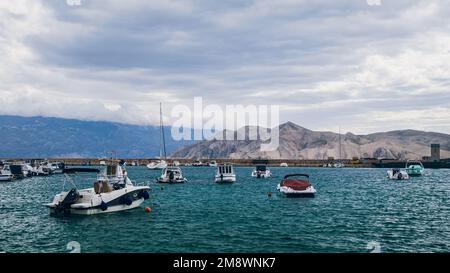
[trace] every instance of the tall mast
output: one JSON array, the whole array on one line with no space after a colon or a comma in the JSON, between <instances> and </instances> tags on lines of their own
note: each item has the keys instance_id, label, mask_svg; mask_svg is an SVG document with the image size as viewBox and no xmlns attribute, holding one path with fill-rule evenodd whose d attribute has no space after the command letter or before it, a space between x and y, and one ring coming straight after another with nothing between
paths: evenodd
<instances>
[{"instance_id":1,"label":"tall mast","mask_svg":"<svg viewBox=\"0 0 450 273\"><path fill-rule=\"evenodd\" d=\"M167 158L166 148L165 137L164 127L162 109L162 103L160 103L160 139L161 143L160 150L160 158L161 160L164 156L165 161Z\"/></svg>"}]
</instances>

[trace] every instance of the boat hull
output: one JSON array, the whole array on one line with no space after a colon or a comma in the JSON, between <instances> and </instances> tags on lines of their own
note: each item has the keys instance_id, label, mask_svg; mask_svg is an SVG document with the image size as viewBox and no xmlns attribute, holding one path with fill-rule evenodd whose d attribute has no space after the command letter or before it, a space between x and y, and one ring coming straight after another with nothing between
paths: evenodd
<instances>
[{"instance_id":1,"label":"boat hull","mask_svg":"<svg viewBox=\"0 0 450 273\"><path fill-rule=\"evenodd\" d=\"M316 191L314 187L312 186L308 188L305 190L295 190L291 188L287 187L283 187L279 185L278 184L277 190L285 196L285 197L290 198L314 198L316 193Z\"/></svg>"},{"instance_id":2,"label":"boat hull","mask_svg":"<svg viewBox=\"0 0 450 273\"><path fill-rule=\"evenodd\" d=\"M219 184L227 184L236 182L236 176L224 176L223 178L221 177L216 176L215 178L215 182Z\"/></svg>"},{"instance_id":3,"label":"boat hull","mask_svg":"<svg viewBox=\"0 0 450 273\"><path fill-rule=\"evenodd\" d=\"M79 215L90 215L110 213L138 208L145 200L145 198L149 197L148 192L151 188L147 187L135 187L131 189L126 188L108 193L96 194L92 194L92 189L83 190L79 192L80 196L90 196L81 199L62 210L57 208L59 204L67 195L67 193L62 193L56 196L54 202L46 205L50 209L50 214L55 216L72 214ZM144 192L147 192L147 196L144 198Z\"/></svg>"}]
</instances>

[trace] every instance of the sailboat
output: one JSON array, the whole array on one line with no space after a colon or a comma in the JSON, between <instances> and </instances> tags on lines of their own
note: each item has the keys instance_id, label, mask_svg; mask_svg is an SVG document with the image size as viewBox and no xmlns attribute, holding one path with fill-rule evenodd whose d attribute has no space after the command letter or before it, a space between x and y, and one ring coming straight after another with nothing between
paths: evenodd
<instances>
[{"instance_id":1,"label":"sailboat","mask_svg":"<svg viewBox=\"0 0 450 273\"><path fill-rule=\"evenodd\" d=\"M147 165L147 168L151 170L162 170L168 167L167 160L166 146L165 141L165 137L163 120L162 111L162 103L160 103L160 154L159 161L153 162Z\"/></svg>"},{"instance_id":2,"label":"sailboat","mask_svg":"<svg viewBox=\"0 0 450 273\"><path fill-rule=\"evenodd\" d=\"M341 134L341 130L339 126L339 162L335 163L334 163L333 167L336 168L342 168L346 166L342 163L342 151Z\"/></svg>"}]
</instances>

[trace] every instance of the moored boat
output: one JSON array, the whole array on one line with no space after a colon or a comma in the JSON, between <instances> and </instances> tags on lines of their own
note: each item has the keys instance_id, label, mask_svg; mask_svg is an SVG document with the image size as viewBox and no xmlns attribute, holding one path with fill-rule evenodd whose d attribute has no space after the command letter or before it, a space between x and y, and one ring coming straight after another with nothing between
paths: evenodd
<instances>
[{"instance_id":1,"label":"moored boat","mask_svg":"<svg viewBox=\"0 0 450 273\"><path fill-rule=\"evenodd\" d=\"M269 178L272 176L272 172L270 170L267 165L257 165L252 173L252 175L250 176L257 178Z\"/></svg>"},{"instance_id":2,"label":"moored boat","mask_svg":"<svg viewBox=\"0 0 450 273\"><path fill-rule=\"evenodd\" d=\"M392 169L387 171L387 177L391 180L407 180L410 178L408 174L405 170L396 169Z\"/></svg>"},{"instance_id":3,"label":"moored boat","mask_svg":"<svg viewBox=\"0 0 450 273\"><path fill-rule=\"evenodd\" d=\"M183 183L187 182L187 179L183 177L182 171L181 168L177 167L168 167L163 170L161 175L157 180L158 183L167 183L171 184L178 183Z\"/></svg>"},{"instance_id":4,"label":"moored boat","mask_svg":"<svg viewBox=\"0 0 450 273\"><path fill-rule=\"evenodd\" d=\"M418 177L424 175L425 171L425 169L421 161L408 160L405 167L406 173L411 177Z\"/></svg>"},{"instance_id":5,"label":"moored boat","mask_svg":"<svg viewBox=\"0 0 450 273\"><path fill-rule=\"evenodd\" d=\"M232 183L236 182L236 176L233 165L229 163L224 163L226 164L221 164L217 166L217 168L215 178L215 182L218 183Z\"/></svg>"},{"instance_id":6,"label":"moored boat","mask_svg":"<svg viewBox=\"0 0 450 273\"><path fill-rule=\"evenodd\" d=\"M126 170L119 165L116 160L112 160L107 163L106 167L94 183L93 188L78 190L75 185L70 191L60 193L55 196L52 202L46 205L49 209L51 215L65 215L69 214L90 215L128 210L139 207L144 201L150 197L149 192L150 188L147 186L136 186L128 177Z\"/></svg>"},{"instance_id":7,"label":"moored boat","mask_svg":"<svg viewBox=\"0 0 450 273\"><path fill-rule=\"evenodd\" d=\"M311 184L309 178L311 177L307 174L292 174L284 176L284 178L277 187L277 190L283 194L287 197L311 197L309 198L315 197L316 190Z\"/></svg>"}]
</instances>

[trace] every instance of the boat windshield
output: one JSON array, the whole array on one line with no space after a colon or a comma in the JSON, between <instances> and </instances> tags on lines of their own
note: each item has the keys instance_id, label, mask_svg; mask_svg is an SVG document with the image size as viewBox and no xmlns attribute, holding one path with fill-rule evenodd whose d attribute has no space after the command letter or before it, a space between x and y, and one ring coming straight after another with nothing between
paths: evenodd
<instances>
[{"instance_id":1,"label":"boat windshield","mask_svg":"<svg viewBox=\"0 0 450 273\"><path fill-rule=\"evenodd\" d=\"M256 166L256 171L261 172L265 172L267 170L267 166L265 165L258 165L260 166Z\"/></svg>"},{"instance_id":2,"label":"boat windshield","mask_svg":"<svg viewBox=\"0 0 450 273\"><path fill-rule=\"evenodd\" d=\"M233 173L233 170L231 165L222 165L218 167L219 173L222 174L229 174Z\"/></svg>"}]
</instances>

